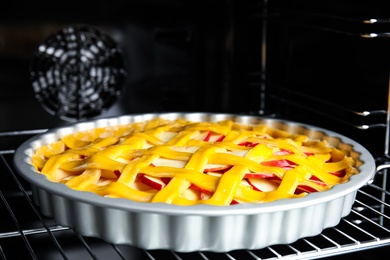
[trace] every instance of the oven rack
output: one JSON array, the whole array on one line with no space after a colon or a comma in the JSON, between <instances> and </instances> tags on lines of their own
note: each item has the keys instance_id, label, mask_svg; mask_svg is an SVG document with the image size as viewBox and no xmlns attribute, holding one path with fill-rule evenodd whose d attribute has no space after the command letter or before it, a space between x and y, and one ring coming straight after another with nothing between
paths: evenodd
<instances>
[{"instance_id":1,"label":"oven rack","mask_svg":"<svg viewBox=\"0 0 390 260\"><path fill-rule=\"evenodd\" d=\"M180 253L167 250L144 250L128 245L112 245L99 239L80 236L71 228L58 225L53 219L43 216L36 205L32 201L29 184L19 177L12 163L15 148L0 150L0 171L2 180L0 182L0 258L5 259L106 259L112 260L117 259L316 259L339 255L348 255L380 249L390 246L390 193L387 189L387 170L378 172L374 182L361 188L357 193L356 201L349 215L341 219L340 223L335 227L325 229L320 235L301 239L289 245L277 245L258 250L239 250L223 253L203 252ZM24 140L29 136L24 132L13 132L0 135L0 144L4 143L1 139L10 139L21 136ZM38 132L34 131L31 136ZM17 142L14 147L18 146Z\"/></svg>"}]
</instances>

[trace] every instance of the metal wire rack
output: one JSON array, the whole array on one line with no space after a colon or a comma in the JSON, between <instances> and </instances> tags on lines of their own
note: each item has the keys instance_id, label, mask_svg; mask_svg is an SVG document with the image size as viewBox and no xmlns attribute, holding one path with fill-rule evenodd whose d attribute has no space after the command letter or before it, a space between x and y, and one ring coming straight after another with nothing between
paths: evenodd
<instances>
[{"instance_id":1,"label":"metal wire rack","mask_svg":"<svg viewBox=\"0 0 390 260\"><path fill-rule=\"evenodd\" d=\"M29 184L19 177L15 170L12 162L15 149L23 140L45 130L35 130L0 134L0 168L1 179L0 184L0 214L1 218L0 227L0 258L5 259L107 259L113 260L118 259L315 259L384 247L390 245L390 191L386 190L387 176L386 170L379 172L372 184L363 187L359 190L351 213L340 221L336 227L326 229L318 236L305 238L288 245L277 245L257 250L240 250L223 253L203 252L179 253L167 250L145 250L127 245L112 245L99 239L81 236L70 228L58 225L53 219L43 216L36 205L32 201Z\"/></svg>"}]
</instances>

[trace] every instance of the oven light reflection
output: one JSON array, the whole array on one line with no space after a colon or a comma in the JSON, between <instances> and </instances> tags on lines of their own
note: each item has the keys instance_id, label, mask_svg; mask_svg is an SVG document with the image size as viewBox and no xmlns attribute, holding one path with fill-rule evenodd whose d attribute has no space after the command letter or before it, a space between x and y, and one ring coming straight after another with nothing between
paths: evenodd
<instances>
[{"instance_id":1,"label":"oven light reflection","mask_svg":"<svg viewBox=\"0 0 390 260\"><path fill-rule=\"evenodd\" d=\"M378 22L378 20L376 19L371 19L367 20L364 20L363 23L368 23L373 24Z\"/></svg>"}]
</instances>

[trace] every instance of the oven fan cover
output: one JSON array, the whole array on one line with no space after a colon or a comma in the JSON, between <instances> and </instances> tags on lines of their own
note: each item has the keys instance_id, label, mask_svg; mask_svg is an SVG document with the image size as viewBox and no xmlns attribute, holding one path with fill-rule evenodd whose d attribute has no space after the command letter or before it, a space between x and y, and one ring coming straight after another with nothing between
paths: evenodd
<instances>
[{"instance_id":1,"label":"oven fan cover","mask_svg":"<svg viewBox=\"0 0 390 260\"><path fill-rule=\"evenodd\" d=\"M126 74L122 53L113 39L95 28L87 26L69 26L48 37L38 48L34 54L30 67L30 77L35 95L37 99L47 112L66 121L76 121L97 116L112 106L122 93Z\"/></svg>"}]
</instances>

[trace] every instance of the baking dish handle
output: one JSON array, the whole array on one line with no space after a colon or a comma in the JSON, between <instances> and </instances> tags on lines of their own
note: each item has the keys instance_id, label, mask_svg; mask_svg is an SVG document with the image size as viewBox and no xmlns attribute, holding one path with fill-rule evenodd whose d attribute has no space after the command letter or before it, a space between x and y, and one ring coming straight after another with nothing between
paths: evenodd
<instances>
[{"instance_id":1,"label":"baking dish handle","mask_svg":"<svg viewBox=\"0 0 390 260\"><path fill-rule=\"evenodd\" d=\"M375 177L377 174L379 172L385 169L389 169L390 168L390 164L382 164L376 167L376 171L375 172L367 183L367 185L372 184L374 181Z\"/></svg>"}]
</instances>

